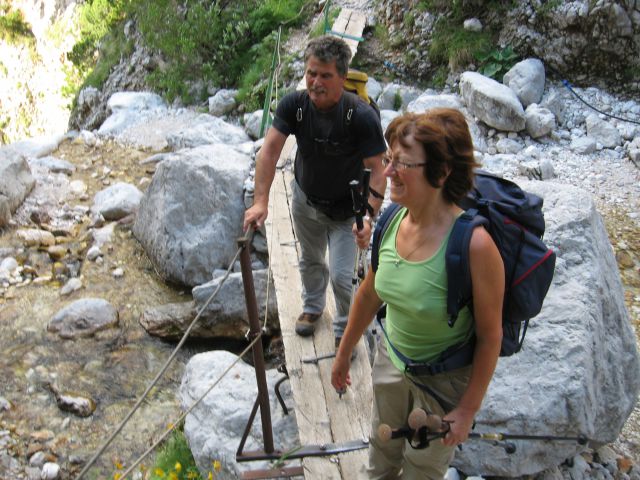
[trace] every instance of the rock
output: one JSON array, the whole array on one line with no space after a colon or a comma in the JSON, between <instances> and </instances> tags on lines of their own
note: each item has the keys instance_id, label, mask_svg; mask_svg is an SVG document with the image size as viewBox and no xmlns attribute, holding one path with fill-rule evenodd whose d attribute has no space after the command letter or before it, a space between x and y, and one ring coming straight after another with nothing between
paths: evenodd
<instances>
[{"instance_id":1,"label":"rock","mask_svg":"<svg viewBox=\"0 0 640 480\"><path fill-rule=\"evenodd\" d=\"M251 139L255 140L261 138L260 132L260 128L262 123L263 114L263 110L259 110L252 113L246 114L244 116L244 120L245 130Z\"/></svg>"},{"instance_id":2,"label":"rock","mask_svg":"<svg viewBox=\"0 0 640 480\"><path fill-rule=\"evenodd\" d=\"M366 86L368 96L372 98L377 104L377 100L382 91L382 85L376 79L369 75Z\"/></svg>"},{"instance_id":3,"label":"rock","mask_svg":"<svg viewBox=\"0 0 640 480\"><path fill-rule=\"evenodd\" d=\"M154 93L148 92L116 92L108 100L107 106L111 114L98 129L98 134L104 136L115 136L121 133L135 125L140 123L150 116L166 111L166 104L160 96Z\"/></svg>"},{"instance_id":4,"label":"rock","mask_svg":"<svg viewBox=\"0 0 640 480\"><path fill-rule=\"evenodd\" d=\"M419 89L414 87L391 83L384 87L377 102L380 110L392 110L401 111L410 103L417 98L422 93Z\"/></svg>"},{"instance_id":5,"label":"rock","mask_svg":"<svg viewBox=\"0 0 640 480\"><path fill-rule=\"evenodd\" d=\"M0 147L0 227L6 225L13 214L36 185L25 156L17 152L11 147Z\"/></svg>"},{"instance_id":6,"label":"rock","mask_svg":"<svg viewBox=\"0 0 640 480\"><path fill-rule=\"evenodd\" d=\"M622 138L618 130L612 125L595 114L591 114L586 119L587 135L603 145L606 148L613 148L622 144Z\"/></svg>"},{"instance_id":7,"label":"rock","mask_svg":"<svg viewBox=\"0 0 640 480\"><path fill-rule=\"evenodd\" d=\"M29 465L36 467L42 467L46 462L46 456L45 452L41 451L36 451L29 459Z\"/></svg>"},{"instance_id":8,"label":"rock","mask_svg":"<svg viewBox=\"0 0 640 480\"><path fill-rule=\"evenodd\" d=\"M0 411L7 411L11 409L12 408L12 404L5 398L1 396L0 397Z\"/></svg>"},{"instance_id":9,"label":"rock","mask_svg":"<svg viewBox=\"0 0 640 480\"><path fill-rule=\"evenodd\" d=\"M166 339L173 340L181 338L190 324L197 314L197 311L193 302L184 302L182 303L173 303L146 308L140 318L139 323L150 335ZM216 337L215 333L211 331L199 321L196 324L190 334L191 338L207 338Z\"/></svg>"},{"instance_id":10,"label":"rock","mask_svg":"<svg viewBox=\"0 0 640 480\"><path fill-rule=\"evenodd\" d=\"M53 234L49 232L44 230L32 229L23 229L17 231L16 234L24 243L27 246L51 246L55 244L55 238Z\"/></svg>"},{"instance_id":11,"label":"rock","mask_svg":"<svg viewBox=\"0 0 640 480\"><path fill-rule=\"evenodd\" d=\"M235 98L238 92L237 90L221 89L213 96L208 99L209 114L219 117L232 111L236 107L237 103Z\"/></svg>"},{"instance_id":12,"label":"rock","mask_svg":"<svg viewBox=\"0 0 640 480\"><path fill-rule=\"evenodd\" d=\"M88 260L93 261L94 261L99 257L103 254L102 253L100 249L101 248L96 245L93 246L88 249L86 256Z\"/></svg>"},{"instance_id":13,"label":"rock","mask_svg":"<svg viewBox=\"0 0 640 480\"><path fill-rule=\"evenodd\" d=\"M525 115L521 103L515 94L510 88L476 72L464 72L460 78L460 91L464 102L470 112L491 127L505 131L519 131L525 129Z\"/></svg>"},{"instance_id":14,"label":"rock","mask_svg":"<svg viewBox=\"0 0 640 480\"><path fill-rule=\"evenodd\" d=\"M112 271L112 276L115 278L122 278L124 275L124 269L120 267L118 267Z\"/></svg>"},{"instance_id":15,"label":"rock","mask_svg":"<svg viewBox=\"0 0 640 480\"><path fill-rule=\"evenodd\" d=\"M35 165L43 167L47 169L53 173L62 173L66 175L71 175L75 172L76 168L73 164L65 160L60 159L52 156L46 156L30 160L30 165Z\"/></svg>"},{"instance_id":16,"label":"rock","mask_svg":"<svg viewBox=\"0 0 640 480\"><path fill-rule=\"evenodd\" d=\"M423 93L417 98L409 103L406 108L407 112L423 113L432 108L451 108L461 110L464 108L459 97L457 95L445 94L437 94Z\"/></svg>"},{"instance_id":17,"label":"rock","mask_svg":"<svg viewBox=\"0 0 640 480\"><path fill-rule=\"evenodd\" d=\"M527 133L533 138L539 138L549 134L555 129L556 123L554 114L549 110L534 103L532 103L525 109L525 124Z\"/></svg>"},{"instance_id":18,"label":"rock","mask_svg":"<svg viewBox=\"0 0 640 480\"><path fill-rule=\"evenodd\" d=\"M65 135L54 135L48 136L34 137L18 142L12 144L8 147L18 154L28 158L39 158L50 154L58 149L60 143L63 139Z\"/></svg>"},{"instance_id":19,"label":"rock","mask_svg":"<svg viewBox=\"0 0 640 480\"><path fill-rule=\"evenodd\" d=\"M581 154L586 155L595 152L597 148L597 144L596 140L590 137L580 137L573 139L570 145L570 149L575 152Z\"/></svg>"},{"instance_id":20,"label":"rock","mask_svg":"<svg viewBox=\"0 0 640 480\"><path fill-rule=\"evenodd\" d=\"M105 300L97 298L85 298L76 301L66 306L55 314L49 322L47 329L49 332L56 333L62 338L67 339L71 339L81 337L91 337L97 332L112 327L117 326L119 321L117 311L110 303Z\"/></svg>"},{"instance_id":21,"label":"rock","mask_svg":"<svg viewBox=\"0 0 640 480\"><path fill-rule=\"evenodd\" d=\"M499 153L504 154L515 154L519 152L523 149L523 145L518 141L507 138L503 138L496 142L496 148Z\"/></svg>"},{"instance_id":22,"label":"rock","mask_svg":"<svg viewBox=\"0 0 640 480\"><path fill-rule=\"evenodd\" d=\"M472 18L464 20L463 25L464 30L472 32L481 32L483 28L482 22L479 19L475 18Z\"/></svg>"},{"instance_id":23,"label":"rock","mask_svg":"<svg viewBox=\"0 0 640 480\"><path fill-rule=\"evenodd\" d=\"M217 268L227 268L238 248L236 241L241 236L244 211L242 186L251 166L251 158L223 145L216 144L177 152L171 158L160 163L142 200L133 228L134 235L140 242L159 273L167 280L186 285L195 286L209 281L213 270Z\"/></svg>"},{"instance_id":24,"label":"rock","mask_svg":"<svg viewBox=\"0 0 640 480\"><path fill-rule=\"evenodd\" d=\"M215 297L203 312L203 320L211 333L218 332L224 336L239 338L244 338L249 322L243 288L242 277L240 273L232 273L226 280ZM260 324L264 324L264 307L267 297L267 289L268 271L266 270L253 271L253 277ZM221 283L222 278L214 278L213 280L205 284L193 288L192 293L196 309L200 311L208 299ZM278 313L274 286L272 281L269 285L270 290L268 294L269 302L267 324L266 322L267 333L271 333L278 328Z\"/></svg>"},{"instance_id":25,"label":"rock","mask_svg":"<svg viewBox=\"0 0 640 480\"><path fill-rule=\"evenodd\" d=\"M539 59L529 58L515 64L503 77L503 84L509 87L516 95L524 108L532 104L540 102L543 95L545 83L545 72L543 63Z\"/></svg>"},{"instance_id":26,"label":"rock","mask_svg":"<svg viewBox=\"0 0 640 480\"><path fill-rule=\"evenodd\" d=\"M244 470L269 467L268 462L236 463L235 456L238 440L242 435L257 394L255 370L240 360L212 391L186 416L184 430L189 445L199 469L204 479L211 468L211 458L221 461L222 470L216 473L216 478L225 479L239 478ZM180 402L184 410L191 407L195 400L201 397L229 366L238 358L234 355L224 351L214 351L195 355L189 361L185 369L180 388ZM269 395L274 444L284 452L299 444L295 416L291 414L285 416L274 395ZM245 451L262 449L262 437L258 419L249 434L245 447ZM274 369L266 372L268 390L272 392L275 384L281 376ZM290 397L289 385L286 381L280 388L285 400ZM299 465L298 461L293 461L291 465Z\"/></svg>"},{"instance_id":27,"label":"rock","mask_svg":"<svg viewBox=\"0 0 640 480\"><path fill-rule=\"evenodd\" d=\"M446 473L444 477L444 480L461 480L460 474L458 472L455 468L449 468Z\"/></svg>"},{"instance_id":28,"label":"rock","mask_svg":"<svg viewBox=\"0 0 640 480\"><path fill-rule=\"evenodd\" d=\"M61 288L60 293L61 296L65 296L70 294L82 288L82 283L80 279L78 278L70 278L65 285Z\"/></svg>"},{"instance_id":29,"label":"rock","mask_svg":"<svg viewBox=\"0 0 640 480\"><path fill-rule=\"evenodd\" d=\"M5 257L0 263L0 270L3 270L9 273L13 273L18 267L19 265L15 258L11 257Z\"/></svg>"},{"instance_id":30,"label":"rock","mask_svg":"<svg viewBox=\"0 0 640 480\"><path fill-rule=\"evenodd\" d=\"M77 416L82 417L88 417L96 410L96 403L89 395L81 393L60 391L54 384L48 383L45 385L54 396L58 407L59 408L64 411L72 413Z\"/></svg>"},{"instance_id":31,"label":"rock","mask_svg":"<svg viewBox=\"0 0 640 480\"><path fill-rule=\"evenodd\" d=\"M57 463L49 462L43 465L41 473L41 480L55 480L59 479L60 471L60 467Z\"/></svg>"},{"instance_id":32,"label":"rock","mask_svg":"<svg viewBox=\"0 0 640 480\"><path fill-rule=\"evenodd\" d=\"M134 186L127 183L119 182L99 192L95 196L92 211L101 214L105 220L114 221L136 212L143 194Z\"/></svg>"},{"instance_id":33,"label":"rock","mask_svg":"<svg viewBox=\"0 0 640 480\"><path fill-rule=\"evenodd\" d=\"M633 332L625 305L620 276L602 219L589 195L580 189L550 182L525 182L519 182L522 188L544 198L546 226L545 241L558 255L554 279L540 314L531 320L522 351L511 357L501 358L480 411L476 417L478 432L519 432L535 434L563 435L581 433L602 443L614 442L635 405L640 387L640 378L637 374L640 365ZM513 477L533 474L558 465L584 449L580 445L568 442L527 442L510 455L484 442L467 442L454 461L453 466L465 472L474 472L484 475Z\"/></svg>"},{"instance_id":34,"label":"rock","mask_svg":"<svg viewBox=\"0 0 640 480\"><path fill-rule=\"evenodd\" d=\"M217 117L205 114L201 114L193 119L189 125L178 129L167 135L167 143L172 150L177 150L185 148L194 148L200 146L214 144L222 144L227 146L234 145L239 145L245 142L250 142L250 138L241 127L230 124Z\"/></svg>"}]
</instances>

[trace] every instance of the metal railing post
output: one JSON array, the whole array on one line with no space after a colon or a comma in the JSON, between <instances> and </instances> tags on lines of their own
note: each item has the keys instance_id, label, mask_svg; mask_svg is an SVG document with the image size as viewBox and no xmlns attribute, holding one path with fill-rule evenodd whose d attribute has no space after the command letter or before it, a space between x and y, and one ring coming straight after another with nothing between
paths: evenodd
<instances>
[{"instance_id":1,"label":"metal railing post","mask_svg":"<svg viewBox=\"0 0 640 480\"><path fill-rule=\"evenodd\" d=\"M274 453L274 447L268 388L266 378L265 365L263 353L262 342L258 340L254 345L252 350L258 390L264 447L265 453ZM252 235L250 232L247 236L243 237L238 240L238 245L242 250L240 256L241 269L246 303L250 327L250 341L260 335L261 329L259 318L251 265L249 246Z\"/></svg>"}]
</instances>

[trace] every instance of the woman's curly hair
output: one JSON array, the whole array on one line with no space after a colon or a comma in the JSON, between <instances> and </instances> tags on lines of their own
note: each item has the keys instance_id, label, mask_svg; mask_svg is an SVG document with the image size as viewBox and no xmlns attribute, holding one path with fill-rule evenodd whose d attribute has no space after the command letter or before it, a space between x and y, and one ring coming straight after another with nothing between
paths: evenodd
<instances>
[{"instance_id":1,"label":"woman's curly hair","mask_svg":"<svg viewBox=\"0 0 640 480\"><path fill-rule=\"evenodd\" d=\"M448 108L435 108L421 114L413 113L407 113L395 118L389 125L385 133L385 138L390 148L397 141L403 146L408 148L407 138L411 136L423 147L426 159L426 165L423 170L427 182L435 188L442 188L444 200L457 204L473 186L474 169L479 166L474 157L473 143L465 117L459 110Z\"/></svg>"}]
</instances>

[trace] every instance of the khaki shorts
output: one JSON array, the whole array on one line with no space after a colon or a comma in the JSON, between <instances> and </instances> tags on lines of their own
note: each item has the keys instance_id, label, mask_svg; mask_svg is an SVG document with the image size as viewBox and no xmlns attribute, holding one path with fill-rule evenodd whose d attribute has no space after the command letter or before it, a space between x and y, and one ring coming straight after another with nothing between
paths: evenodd
<instances>
[{"instance_id":1,"label":"khaki shorts","mask_svg":"<svg viewBox=\"0 0 640 480\"><path fill-rule=\"evenodd\" d=\"M470 378L471 366L432 376L411 377L416 381L426 385L440 397L443 405L412 382L407 375L397 369L391 362L384 342L380 341L373 369L373 384L374 396L372 416L372 436L369 451L369 466L367 470L371 479L425 479L438 480L443 478L454 455L455 447L444 446L439 439L433 440L426 449L413 449L406 439L393 439L385 443L380 442L376 434L379 424L384 423L395 429L405 426L410 412L415 408L423 408L428 412L443 416L457 405L466 388Z\"/></svg>"}]
</instances>

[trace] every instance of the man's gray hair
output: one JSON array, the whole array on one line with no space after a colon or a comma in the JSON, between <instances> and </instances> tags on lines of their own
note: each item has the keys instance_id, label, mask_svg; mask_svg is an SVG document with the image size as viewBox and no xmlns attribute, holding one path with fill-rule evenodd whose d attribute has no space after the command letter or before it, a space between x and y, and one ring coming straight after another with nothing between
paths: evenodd
<instances>
[{"instance_id":1,"label":"man's gray hair","mask_svg":"<svg viewBox=\"0 0 640 480\"><path fill-rule=\"evenodd\" d=\"M305 50L304 59L306 65L311 56L315 56L319 60L324 63L330 63L335 61L337 73L341 76L346 77L348 70L351 57L351 50L343 39L330 35L324 35L313 39L309 42Z\"/></svg>"}]
</instances>

